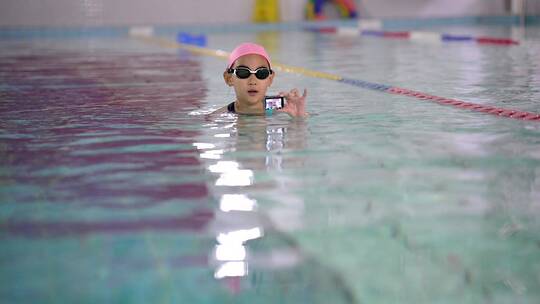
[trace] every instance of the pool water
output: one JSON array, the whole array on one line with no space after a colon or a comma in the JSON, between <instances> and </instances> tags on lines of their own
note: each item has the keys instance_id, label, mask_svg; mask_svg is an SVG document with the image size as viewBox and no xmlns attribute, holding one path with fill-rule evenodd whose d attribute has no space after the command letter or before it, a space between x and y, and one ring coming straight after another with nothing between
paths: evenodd
<instances>
[{"instance_id":1,"label":"pool water","mask_svg":"<svg viewBox=\"0 0 540 304\"><path fill-rule=\"evenodd\" d=\"M231 115L209 116L209 112L234 100L234 92L221 80L225 61L125 38L96 39L10 40L0 41L0 240L0 299L7 303L109 302L150 303L538 303L540 296L540 123L533 121L521 121L444 106L414 98L373 91L333 81L279 71L269 93L307 87L309 119L295 120L283 115L260 117ZM276 32L215 34L208 37L209 48L229 50L244 40L264 44L275 62L476 103L540 113L540 37L536 28L529 28L521 45L510 47L455 43L442 45L371 37L350 37L310 32ZM512 29L498 27L450 28L446 30L508 36Z\"/></svg>"}]
</instances>

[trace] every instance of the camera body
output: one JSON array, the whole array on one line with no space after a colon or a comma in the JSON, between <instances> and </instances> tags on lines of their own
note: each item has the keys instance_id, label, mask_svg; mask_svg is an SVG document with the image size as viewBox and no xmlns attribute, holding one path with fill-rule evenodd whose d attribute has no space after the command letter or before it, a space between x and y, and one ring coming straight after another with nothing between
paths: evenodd
<instances>
[{"instance_id":1,"label":"camera body","mask_svg":"<svg viewBox=\"0 0 540 304\"><path fill-rule=\"evenodd\" d=\"M264 106L265 110L274 110L283 108L285 104L285 98L281 96L265 96L264 102Z\"/></svg>"}]
</instances>

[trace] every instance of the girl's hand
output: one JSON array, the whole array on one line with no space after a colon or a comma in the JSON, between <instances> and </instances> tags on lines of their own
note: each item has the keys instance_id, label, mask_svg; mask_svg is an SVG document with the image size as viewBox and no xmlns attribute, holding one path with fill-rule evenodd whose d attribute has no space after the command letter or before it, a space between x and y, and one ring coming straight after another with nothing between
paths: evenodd
<instances>
[{"instance_id":1,"label":"girl's hand","mask_svg":"<svg viewBox=\"0 0 540 304\"><path fill-rule=\"evenodd\" d=\"M305 110L305 106L307 94L307 90L305 88L302 96L300 96L299 92L296 88L288 92L280 92L279 95L285 97L287 102L284 108L276 110L279 112L283 112L288 114L293 117L298 117L303 118L309 116Z\"/></svg>"}]
</instances>

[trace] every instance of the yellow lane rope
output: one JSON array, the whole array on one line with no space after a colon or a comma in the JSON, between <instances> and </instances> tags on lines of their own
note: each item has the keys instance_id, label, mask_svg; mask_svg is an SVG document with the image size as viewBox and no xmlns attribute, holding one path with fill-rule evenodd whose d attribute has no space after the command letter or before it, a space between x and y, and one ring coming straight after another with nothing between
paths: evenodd
<instances>
[{"instance_id":1,"label":"yellow lane rope","mask_svg":"<svg viewBox=\"0 0 540 304\"><path fill-rule=\"evenodd\" d=\"M183 44L178 43L162 37L137 37L137 39L152 44L161 46L167 48L183 49L197 55L210 56L224 59L228 59L229 53L225 51L206 48ZM343 78L337 75L321 72L300 67L292 66L274 62L272 66L278 70L289 73L293 73L311 77L333 80L340 80Z\"/></svg>"}]
</instances>

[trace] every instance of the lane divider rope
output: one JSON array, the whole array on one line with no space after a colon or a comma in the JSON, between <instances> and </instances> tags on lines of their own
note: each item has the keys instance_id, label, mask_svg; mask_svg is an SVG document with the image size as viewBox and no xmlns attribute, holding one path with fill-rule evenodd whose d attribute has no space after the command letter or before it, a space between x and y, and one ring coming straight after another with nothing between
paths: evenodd
<instances>
[{"instance_id":1,"label":"lane divider rope","mask_svg":"<svg viewBox=\"0 0 540 304\"><path fill-rule=\"evenodd\" d=\"M540 114L536 113L480 104L454 99L437 96L426 93L398 87L355 79L344 78L338 75L277 63L272 64L277 69L284 72L293 73L311 77L332 80L362 88L393 94L411 97L422 100L430 101L441 105L450 106L460 109L468 110L502 117L528 121L535 121L540 122ZM203 47L181 44L164 38L152 36L135 36L135 38L147 43L157 45L168 48L182 49L197 55L211 56L224 59L228 58L229 53L221 50L215 50Z\"/></svg>"},{"instance_id":2,"label":"lane divider rope","mask_svg":"<svg viewBox=\"0 0 540 304\"><path fill-rule=\"evenodd\" d=\"M483 36L477 36L462 34L455 34L443 33L419 30L405 31L393 31L383 30L387 26L392 26L387 21L379 19L365 19L363 18L358 20L356 26L337 26L325 28L323 32L336 33L340 35L357 36L357 35L399 39L408 39L412 41L416 41L446 43L471 43L486 44L502 46L510 46L519 45L521 41L513 39L497 37Z\"/></svg>"},{"instance_id":3,"label":"lane divider rope","mask_svg":"<svg viewBox=\"0 0 540 304\"><path fill-rule=\"evenodd\" d=\"M456 35L432 32L416 31L393 31L371 30L359 30L359 34L362 36L370 36L386 38L402 39L406 39L422 41L457 42L475 42L479 44L488 44L506 46L518 45L520 42L512 39L493 37L485 37L483 36L477 37L466 35ZM349 32L337 29L337 33L347 33Z\"/></svg>"}]
</instances>

